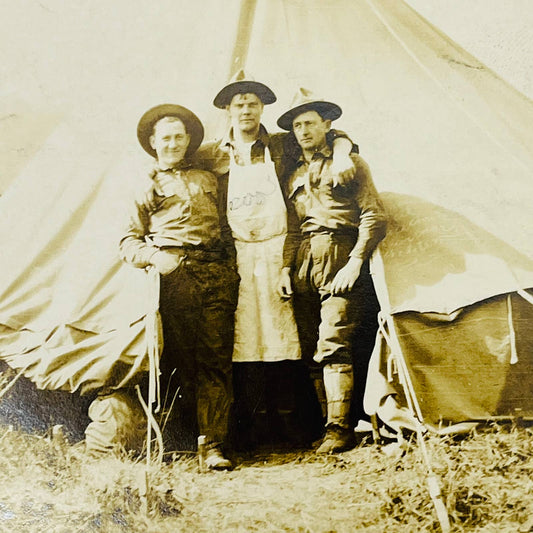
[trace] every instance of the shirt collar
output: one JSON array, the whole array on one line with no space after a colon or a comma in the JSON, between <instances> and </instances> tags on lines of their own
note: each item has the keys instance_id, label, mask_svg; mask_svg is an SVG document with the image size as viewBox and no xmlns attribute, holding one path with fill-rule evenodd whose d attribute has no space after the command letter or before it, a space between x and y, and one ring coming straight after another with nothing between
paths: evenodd
<instances>
[{"instance_id":1,"label":"shirt collar","mask_svg":"<svg viewBox=\"0 0 533 533\"><path fill-rule=\"evenodd\" d=\"M312 160L320 159L328 159L333 156L333 152L332 147L327 144L320 150L317 150L313 155ZM299 155L297 161L298 167L309 162L304 158L303 151L299 147Z\"/></svg>"},{"instance_id":2,"label":"shirt collar","mask_svg":"<svg viewBox=\"0 0 533 533\"><path fill-rule=\"evenodd\" d=\"M154 170L156 173L159 172L173 172L181 170L189 169L193 166L192 165L187 159L183 159L182 161L170 168L165 169L161 169L157 160L156 161L154 165Z\"/></svg>"},{"instance_id":3,"label":"shirt collar","mask_svg":"<svg viewBox=\"0 0 533 533\"><path fill-rule=\"evenodd\" d=\"M264 126L261 123L260 126L257 140L253 143L254 147L258 143L263 145L263 147L268 147L270 142L269 134ZM235 141L234 136L233 129L231 126L224 136L221 141L221 146L225 148L235 147Z\"/></svg>"}]
</instances>

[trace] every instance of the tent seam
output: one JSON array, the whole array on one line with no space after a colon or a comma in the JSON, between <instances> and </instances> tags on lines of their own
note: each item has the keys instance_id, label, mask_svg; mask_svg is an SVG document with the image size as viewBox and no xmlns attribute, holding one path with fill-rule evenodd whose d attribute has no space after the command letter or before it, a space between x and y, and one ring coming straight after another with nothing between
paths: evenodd
<instances>
[{"instance_id":1,"label":"tent seam","mask_svg":"<svg viewBox=\"0 0 533 533\"><path fill-rule=\"evenodd\" d=\"M528 165L510 151L487 131L472 115L469 111L454 98L451 95L442 84L431 72L393 29L385 19L375 5L374 0L365 0L369 6L381 22L423 72L435 83L452 103L472 121L472 122L485 136L509 155L526 170L529 170Z\"/></svg>"}]
</instances>

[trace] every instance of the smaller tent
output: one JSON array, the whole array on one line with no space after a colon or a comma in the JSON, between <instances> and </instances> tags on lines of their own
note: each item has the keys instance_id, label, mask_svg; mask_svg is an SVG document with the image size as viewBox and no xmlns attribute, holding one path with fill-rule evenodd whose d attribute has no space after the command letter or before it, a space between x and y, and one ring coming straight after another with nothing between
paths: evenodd
<instances>
[{"instance_id":1,"label":"smaller tent","mask_svg":"<svg viewBox=\"0 0 533 533\"><path fill-rule=\"evenodd\" d=\"M427 427L444 432L460 430L464 423L498 420L533 419L533 337L531 327L533 320L533 296L527 291L518 291L488 298L448 313L406 311L392 314L381 299L380 327L369 367L365 397L365 412L376 415L389 426L397 430L404 426L413 430L416 426L413 415ZM379 274L373 277L379 285Z\"/></svg>"}]
</instances>

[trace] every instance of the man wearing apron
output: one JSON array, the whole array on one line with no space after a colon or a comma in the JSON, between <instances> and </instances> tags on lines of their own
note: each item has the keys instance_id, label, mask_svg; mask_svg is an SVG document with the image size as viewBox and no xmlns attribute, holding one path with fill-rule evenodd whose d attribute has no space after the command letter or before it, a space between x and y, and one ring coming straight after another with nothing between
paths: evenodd
<instances>
[{"instance_id":1,"label":"man wearing apron","mask_svg":"<svg viewBox=\"0 0 533 533\"><path fill-rule=\"evenodd\" d=\"M287 232L287 209L278 178L282 173L285 134L269 135L260 121L264 104L272 104L277 98L266 85L254 81L241 70L215 97L213 105L228 112L231 128L222 140L202 146L196 156L199 164L219 176L219 194L222 202L221 209L226 209L230 231L235 243L237 267L241 279L236 313L233 358L235 401L235 447L246 450L261 442L308 443L319 435L317 424L321 414L314 398L315 413L311 407L314 395L302 364L299 339L290 298L280 299L277 289L283 262L283 253ZM338 154L338 164L342 172L353 174L353 164L348 156L353 144L340 135L335 147ZM267 418L262 425L256 419L261 415Z\"/></svg>"}]
</instances>

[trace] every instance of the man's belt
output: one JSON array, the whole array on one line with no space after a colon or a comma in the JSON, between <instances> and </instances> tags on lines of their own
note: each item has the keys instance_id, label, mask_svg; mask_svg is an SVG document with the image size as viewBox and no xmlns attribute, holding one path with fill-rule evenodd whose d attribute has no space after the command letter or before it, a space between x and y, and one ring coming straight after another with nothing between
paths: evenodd
<instances>
[{"instance_id":1,"label":"man's belt","mask_svg":"<svg viewBox=\"0 0 533 533\"><path fill-rule=\"evenodd\" d=\"M202 262L218 262L227 259L227 254L225 250L220 248L205 248L201 246L166 246L159 248L163 251L183 257L186 260L190 260Z\"/></svg>"},{"instance_id":2,"label":"man's belt","mask_svg":"<svg viewBox=\"0 0 533 533\"><path fill-rule=\"evenodd\" d=\"M358 228L328 229L323 228L319 230L307 232L303 233L303 239L309 239L316 236L322 236L327 235L340 238L347 238L352 239L356 242L358 235Z\"/></svg>"}]
</instances>

